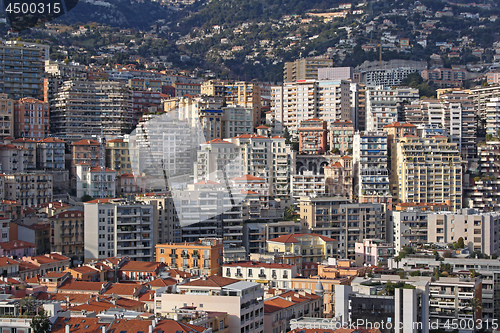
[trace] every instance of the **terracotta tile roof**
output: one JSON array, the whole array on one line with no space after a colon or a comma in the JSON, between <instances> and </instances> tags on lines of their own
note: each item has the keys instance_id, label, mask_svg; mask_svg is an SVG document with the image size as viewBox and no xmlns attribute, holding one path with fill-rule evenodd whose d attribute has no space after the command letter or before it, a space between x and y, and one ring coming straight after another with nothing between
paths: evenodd
<instances>
[{"instance_id":1,"label":"terracotta tile roof","mask_svg":"<svg viewBox=\"0 0 500 333\"><path fill-rule=\"evenodd\" d=\"M37 206L37 207L41 208L45 208L50 206L51 204L53 208L70 207L70 205L66 203L57 201L52 201L54 202L49 202L43 203Z\"/></svg>"},{"instance_id":2,"label":"terracotta tile roof","mask_svg":"<svg viewBox=\"0 0 500 333\"><path fill-rule=\"evenodd\" d=\"M36 248L36 244L19 240L14 241L4 242L0 243L0 248L1 248L5 251L9 251L17 249L32 248Z\"/></svg>"},{"instance_id":3,"label":"terracotta tile roof","mask_svg":"<svg viewBox=\"0 0 500 333\"><path fill-rule=\"evenodd\" d=\"M256 181L266 181L262 178L247 174L248 175L245 175L233 178L232 180L237 181L244 180L249 181L247 180Z\"/></svg>"},{"instance_id":4,"label":"terracotta tile roof","mask_svg":"<svg viewBox=\"0 0 500 333\"><path fill-rule=\"evenodd\" d=\"M80 267L75 267L71 268L71 270L81 274L86 274L97 273L101 272L98 269L88 266L85 265Z\"/></svg>"},{"instance_id":5,"label":"terracotta tile roof","mask_svg":"<svg viewBox=\"0 0 500 333\"><path fill-rule=\"evenodd\" d=\"M154 330L155 333L165 332L166 333L200 333L205 331L206 329L203 327L185 323L178 322L172 319L165 319L159 321Z\"/></svg>"},{"instance_id":6,"label":"terracotta tile roof","mask_svg":"<svg viewBox=\"0 0 500 333\"><path fill-rule=\"evenodd\" d=\"M101 167L94 167L89 171L93 172L97 172L101 171ZM105 172L115 172L115 170L111 169L106 167L105 170Z\"/></svg>"},{"instance_id":7,"label":"terracotta tile roof","mask_svg":"<svg viewBox=\"0 0 500 333\"><path fill-rule=\"evenodd\" d=\"M169 272L170 277L174 278L178 275L182 278L189 278L193 276L194 275L188 272L185 272L181 270L173 269L167 270L168 274Z\"/></svg>"},{"instance_id":8,"label":"terracotta tile roof","mask_svg":"<svg viewBox=\"0 0 500 333\"><path fill-rule=\"evenodd\" d=\"M383 128L400 127L416 128L418 126L408 123L395 122L384 126Z\"/></svg>"},{"instance_id":9,"label":"terracotta tile roof","mask_svg":"<svg viewBox=\"0 0 500 333\"><path fill-rule=\"evenodd\" d=\"M221 287L229 285L241 281L237 279L227 278L221 276L213 275L214 276L209 276L205 278L202 278L182 284L180 287L189 286L196 286L217 287Z\"/></svg>"},{"instance_id":10,"label":"terracotta tile roof","mask_svg":"<svg viewBox=\"0 0 500 333\"><path fill-rule=\"evenodd\" d=\"M138 298L139 301L142 302L154 302L155 291L153 290L147 290L147 291L141 294Z\"/></svg>"},{"instance_id":11,"label":"terracotta tile roof","mask_svg":"<svg viewBox=\"0 0 500 333\"><path fill-rule=\"evenodd\" d=\"M77 281L76 279L68 279L60 286L59 286L58 290L77 290L83 292L92 292L99 293L105 284L101 282L99 282Z\"/></svg>"},{"instance_id":12,"label":"terracotta tile roof","mask_svg":"<svg viewBox=\"0 0 500 333\"><path fill-rule=\"evenodd\" d=\"M129 271L150 272L154 272L161 268L165 266L165 264L160 262L153 262L133 261L129 261L125 263L120 267L121 272L122 271Z\"/></svg>"},{"instance_id":13,"label":"terracotta tile roof","mask_svg":"<svg viewBox=\"0 0 500 333\"><path fill-rule=\"evenodd\" d=\"M125 141L122 139L110 139L112 140L107 140L108 143L122 143Z\"/></svg>"},{"instance_id":14,"label":"terracotta tile roof","mask_svg":"<svg viewBox=\"0 0 500 333\"><path fill-rule=\"evenodd\" d=\"M37 293L36 299L41 300L49 300L65 302L69 302L70 305L76 305L85 303L94 297L94 295L86 293L59 293L42 291L44 292Z\"/></svg>"},{"instance_id":15,"label":"terracotta tile roof","mask_svg":"<svg viewBox=\"0 0 500 333\"><path fill-rule=\"evenodd\" d=\"M148 332L149 327L152 322L151 320L133 319L126 320L124 319L118 319L113 322L107 333L133 332Z\"/></svg>"},{"instance_id":16,"label":"terracotta tile roof","mask_svg":"<svg viewBox=\"0 0 500 333\"><path fill-rule=\"evenodd\" d=\"M241 190L241 194L259 194L259 193L254 191L248 190L249 191L245 190Z\"/></svg>"},{"instance_id":17,"label":"terracotta tile roof","mask_svg":"<svg viewBox=\"0 0 500 333\"><path fill-rule=\"evenodd\" d=\"M0 267L1 267L9 265L19 265L19 262L13 259L6 257L0 257Z\"/></svg>"},{"instance_id":18,"label":"terracotta tile roof","mask_svg":"<svg viewBox=\"0 0 500 333\"><path fill-rule=\"evenodd\" d=\"M75 146L78 145L95 145L99 146L99 142L92 140L85 139L83 140L78 141L72 144Z\"/></svg>"},{"instance_id":19,"label":"terracotta tile roof","mask_svg":"<svg viewBox=\"0 0 500 333\"><path fill-rule=\"evenodd\" d=\"M256 129L267 129L270 127L263 125L259 125L261 126L256 127Z\"/></svg>"},{"instance_id":20,"label":"terracotta tile roof","mask_svg":"<svg viewBox=\"0 0 500 333\"><path fill-rule=\"evenodd\" d=\"M19 138L12 141L14 143L36 143L36 141L26 138Z\"/></svg>"},{"instance_id":21,"label":"terracotta tile roof","mask_svg":"<svg viewBox=\"0 0 500 333\"><path fill-rule=\"evenodd\" d=\"M52 271L54 272L49 272L44 275L43 277L50 278L61 278L68 274L67 272L56 272Z\"/></svg>"},{"instance_id":22,"label":"terracotta tile roof","mask_svg":"<svg viewBox=\"0 0 500 333\"><path fill-rule=\"evenodd\" d=\"M57 138L46 138L41 140L37 141L40 143L65 143L65 141Z\"/></svg>"},{"instance_id":23,"label":"terracotta tile roof","mask_svg":"<svg viewBox=\"0 0 500 333\"><path fill-rule=\"evenodd\" d=\"M98 314L104 311L106 311L112 308L119 308L119 307L110 302L100 300L102 301L89 301L89 303L85 303L70 307L69 310L73 312L80 312L84 310L88 312L94 312Z\"/></svg>"},{"instance_id":24,"label":"terracotta tile roof","mask_svg":"<svg viewBox=\"0 0 500 333\"><path fill-rule=\"evenodd\" d=\"M300 242L297 238L308 235L311 236L316 236L323 240L328 242L331 241L336 241L336 240L325 236L316 234L315 233L312 233L308 234L297 234L283 235L273 239L268 240L272 242L287 243L298 243Z\"/></svg>"},{"instance_id":25,"label":"terracotta tile roof","mask_svg":"<svg viewBox=\"0 0 500 333\"><path fill-rule=\"evenodd\" d=\"M295 303L282 298L276 297L278 298L269 299L264 301L264 312L267 313L272 313L283 309L295 305Z\"/></svg>"},{"instance_id":26,"label":"terracotta tile roof","mask_svg":"<svg viewBox=\"0 0 500 333\"><path fill-rule=\"evenodd\" d=\"M267 268L286 269L291 269L293 265L287 264L272 263L268 263L252 261L242 261L240 262L234 262L223 264L224 267L263 267Z\"/></svg>"},{"instance_id":27,"label":"terracotta tile roof","mask_svg":"<svg viewBox=\"0 0 500 333\"><path fill-rule=\"evenodd\" d=\"M56 253L50 253L52 254L48 254L31 257L32 260L37 262L40 264L45 264L58 262L63 261L68 261L71 259L70 258L60 255Z\"/></svg>"},{"instance_id":28,"label":"terracotta tile roof","mask_svg":"<svg viewBox=\"0 0 500 333\"><path fill-rule=\"evenodd\" d=\"M59 317L52 326L51 331L53 333L65 333L66 325L70 325L70 332L81 333L101 333L103 325L106 329L109 325L109 323L100 323L98 318L94 318L84 317L86 318L77 317L69 318Z\"/></svg>"},{"instance_id":29,"label":"terracotta tile roof","mask_svg":"<svg viewBox=\"0 0 500 333\"><path fill-rule=\"evenodd\" d=\"M68 210L70 211L65 211L57 214L51 217L49 218L51 219L68 218L72 217L75 218L79 217L83 218L84 216L84 212L79 210Z\"/></svg>"},{"instance_id":30,"label":"terracotta tile roof","mask_svg":"<svg viewBox=\"0 0 500 333\"><path fill-rule=\"evenodd\" d=\"M315 294L308 293L304 293L304 295L301 294L291 290L289 290L277 296L279 296L285 298L290 297L293 302L299 303L307 301L320 299L321 297Z\"/></svg>"},{"instance_id":31,"label":"terracotta tile roof","mask_svg":"<svg viewBox=\"0 0 500 333\"><path fill-rule=\"evenodd\" d=\"M164 287L174 285L178 283L175 279L171 278L161 279L163 278L159 278L147 283L148 284L152 287Z\"/></svg>"},{"instance_id":32,"label":"terracotta tile roof","mask_svg":"<svg viewBox=\"0 0 500 333\"><path fill-rule=\"evenodd\" d=\"M119 175L116 177L123 178L134 178L135 176L133 174L129 173L126 173Z\"/></svg>"},{"instance_id":33,"label":"terracotta tile roof","mask_svg":"<svg viewBox=\"0 0 500 333\"><path fill-rule=\"evenodd\" d=\"M206 144L214 143L223 144L231 144L233 143L220 139L215 139L211 140L203 143Z\"/></svg>"},{"instance_id":34,"label":"terracotta tile roof","mask_svg":"<svg viewBox=\"0 0 500 333\"><path fill-rule=\"evenodd\" d=\"M106 291L102 294L107 295L111 295L113 294L122 296L123 295L130 296L134 296L134 295L139 289L143 289L144 288L140 285L136 284L124 283L114 283L106 289Z\"/></svg>"},{"instance_id":35,"label":"terracotta tile roof","mask_svg":"<svg viewBox=\"0 0 500 333\"><path fill-rule=\"evenodd\" d=\"M25 271L34 270L38 270L39 266L33 264L29 262L21 261L19 261L19 271Z\"/></svg>"}]
</instances>

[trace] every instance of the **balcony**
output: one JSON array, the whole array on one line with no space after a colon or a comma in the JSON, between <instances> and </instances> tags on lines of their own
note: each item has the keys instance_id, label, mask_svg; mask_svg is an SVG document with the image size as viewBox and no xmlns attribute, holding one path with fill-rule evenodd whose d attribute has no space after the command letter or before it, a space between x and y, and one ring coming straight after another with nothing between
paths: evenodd
<instances>
[{"instance_id":1,"label":"balcony","mask_svg":"<svg viewBox=\"0 0 500 333\"><path fill-rule=\"evenodd\" d=\"M266 278L266 274L258 274L258 277L261 278Z\"/></svg>"},{"instance_id":2,"label":"balcony","mask_svg":"<svg viewBox=\"0 0 500 333\"><path fill-rule=\"evenodd\" d=\"M177 258L177 254L173 253L172 253L168 256L171 258Z\"/></svg>"}]
</instances>

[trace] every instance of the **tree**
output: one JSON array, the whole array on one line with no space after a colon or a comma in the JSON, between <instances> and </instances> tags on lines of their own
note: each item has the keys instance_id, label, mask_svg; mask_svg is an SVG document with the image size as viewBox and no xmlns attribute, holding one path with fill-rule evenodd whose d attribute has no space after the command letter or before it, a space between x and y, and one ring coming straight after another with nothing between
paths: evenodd
<instances>
[{"instance_id":1,"label":"tree","mask_svg":"<svg viewBox=\"0 0 500 333\"><path fill-rule=\"evenodd\" d=\"M458 249L462 249L465 248L464 239L463 237L459 237L459 239L457 241L457 245Z\"/></svg>"},{"instance_id":2,"label":"tree","mask_svg":"<svg viewBox=\"0 0 500 333\"><path fill-rule=\"evenodd\" d=\"M25 296L27 297L23 297L20 301L20 306L21 314L32 314L36 308L35 299L33 296ZM22 311L25 310L24 312Z\"/></svg>"},{"instance_id":3,"label":"tree","mask_svg":"<svg viewBox=\"0 0 500 333\"><path fill-rule=\"evenodd\" d=\"M290 205L285 209L284 214L284 220L293 220L295 213L294 205Z\"/></svg>"},{"instance_id":4,"label":"tree","mask_svg":"<svg viewBox=\"0 0 500 333\"><path fill-rule=\"evenodd\" d=\"M38 310L38 314L34 317L33 318L30 324L31 330L32 328L33 333L47 333L51 332L51 324L47 315L42 306Z\"/></svg>"},{"instance_id":5,"label":"tree","mask_svg":"<svg viewBox=\"0 0 500 333\"><path fill-rule=\"evenodd\" d=\"M81 201L84 202L85 202L89 201L93 199L92 197L88 195L85 195L81 197Z\"/></svg>"}]
</instances>

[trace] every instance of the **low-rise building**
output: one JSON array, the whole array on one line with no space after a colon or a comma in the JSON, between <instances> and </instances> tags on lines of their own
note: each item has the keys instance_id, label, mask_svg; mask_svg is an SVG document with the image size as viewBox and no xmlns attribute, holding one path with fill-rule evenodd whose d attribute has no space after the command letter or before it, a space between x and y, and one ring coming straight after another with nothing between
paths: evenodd
<instances>
[{"instance_id":1,"label":"low-rise building","mask_svg":"<svg viewBox=\"0 0 500 333\"><path fill-rule=\"evenodd\" d=\"M196 275L222 275L222 271L221 267L223 260L223 244L219 239L213 238L201 239L197 242L187 243L189 242L179 243L156 244L156 260L163 263L172 268L181 268Z\"/></svg>"},{"instance_id":2,"label":"low-rise building","mask_svg":"<svg viewBox=\"0 0 500 333\"><path fill-rule=\"evenodd\" d=\"M218 311L227 312L229 331L233 332L264 333L264 293L260 284L214 275L214 276L203 277L177 286L177 292L169 294L164 293L155 295L155 314L169 317L174 316L177 308L190 306L207 311Z\"/></svg>"},{"instance_id":3,"label":"low-rise building","mask_svg":"<svg viewBox=\"0 0 500 333\"><path fill-rule=\"evenodd\" d=\"M116 195L116 171L108 168L101 171L101 167L91 167L87 164L78 164L76 167L76 194L78 198L85 196L95 197L93 198L109 197L114 198Z\"/></svg>"},{"instance_id":4,"label":"low-rise building","mask_svg":"<svg viewBox=\"0 0 500 333\"><path fill-rule=\"evenodd\" d=\"M247 262L241 262L227 263L223 265L222 269L224 277L229 277L262 284L265 287L271 288L288 289L291 287L291 279L297 276L297 268L295 265L246 261Z\"/></svg>"},{"instance_id":5,"label":"low-rise building","mask_svg":"<svg viewBox=\"0 0 500 333\"><path fill-rule=\"evenodd\" d=\"M82 260L84 253L84 212L79 210L66 210L68 211L61 212L49 218L51 226L51 239L50 244L52 252L57 252L74 259Z\"/></svg>"},{"instance_id":6,"label":"low-rise building","mask_svg":"<svg viewBox=\"0 0 500 333\"><path fill-rule=\"evenodd\" d=\"M382 240L365 239L363 242L356 242L355 247L356 264L361 265L365 264L371 266L387 265L387 262L389 258L393 257L394 253L394 248L392 243L388 243Z\"/></svg>"},{"instance_id":7,"label":"low-rise building","mask_svg":"<svg viewBox=\"0 0 500 333\"><path fill-rule=\"evenodd\" d=\"M321 318L323 314L322 312L323 306L322 297L319 295L307 293L303 291L288 291L281 294L269 298L264 301L264 332L288 332L290 329L290 321L296 318L300 318L305 316L310 317Z\"/></svg>"},{"instance_id":8,"label":"low-rise building","mask_svg":"<svg viewBox=\"0 0 500 333\"><path fill-rule=\"evenodd\" d=\"M317 234L292 234L290 235L281 236L267 241L267 251L271 253L291 253L303 256L302 257L302 262L320 262L328 257L336 255L337 240Z\"/></svg>"}]
</instances>

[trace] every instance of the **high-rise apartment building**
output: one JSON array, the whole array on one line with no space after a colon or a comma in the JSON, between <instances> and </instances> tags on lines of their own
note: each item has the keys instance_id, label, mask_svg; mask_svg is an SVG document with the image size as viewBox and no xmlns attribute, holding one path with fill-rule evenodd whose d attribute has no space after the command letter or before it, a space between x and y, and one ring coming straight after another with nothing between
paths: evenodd
<instances>
[{"instance_id":1,"label":"high-rise apartment building","mask_svg":"<svg viewBox=\"0 0 500 333\"><path fill-rule=\"evenodd\" d=\"M15 138L24 137L35 139L41 139L46 137L49 132L49 103L32 98L23 98L14 102L14 134Z\"/></svg>"},{"instance_id":2,"label":"high-rise apartment building","mask_svg":"<svg viewBox=\"0 0 500 333\"><path fill-rule=\"evenodd\" d=\"M467 189L468 205L470 207L486 211L500 211L500 166L498 163L498 156L500 156L500 141L487 141L478 145L478 169L479 175L470 180L471 187Z\"/></svg>"},{"instance_id":3,"label":"high-rise apartment building","mask_svg":"<svg viewBox=\"0 0 500 333\"><path fill-rule=\"evenodd\" d=\"M154 227L156 222L153 218L153 206L144 203L136 202L128 202L122 199L95 199L84 204L84 223L85 227L84 244L84 252L85 262L112 257L128 257L132 260L143 261L152 261L154 257L154 252L156 241L156 236L154 233Z\"/></svg>"},{"instance_id":4,"label":"high-rise apartment building","mask_svg":"<svg viewBox=\"0 0 500 333\"><path fill-rule=\"evenodd\" d=\"M133 113L131 101L131 92L122 82L112 81L93 81L71 80L64 82L55 95L50 107L50 116L51 132L60 136L64 136L77 138L86 137L93 135L106 135L115 136L120 134L129 133L133 128Z\"/></svg>"},{"instance_id":5,"label":"high-rise apartment building","mask_svg":"<svg viewBox=\"0 0 500 333\"><path fill-rule=\"evenodd\" d=\"M456 144L448 142L447 138L442 136L436 136L429 138L422 138L406 136L398 140L396 155L391 158L397 159L397 168L395 171L397 175L396 181L399 185L398 201L405 203L448 203L453 211L462 208L462 160Z\"/></svg>"},{"instance_id":6,"label":"high-rise apartment building","mask_svg":"<svg viewBox=\"0 0 500 333\"><path fill-rule=\"evenodd\" d=\"M327 123L321 119L313 118L312 119L304 120L300 123L300 127L298 128L299 136L299 154L312 154L310 155L322 154L326 152L328 148L327 131Z\"/></svg>"},{"instance_id":7,"label":"high-rise apartment building","mask_svg":"<svg viewBox=\"0 0 500 333\"><path fill-rule=\"evenodd\" d=\"M8 94L0 94L0 138L4 139L7 137L14 137L14 110L15 100L8 98Z\"/></svg>"},{"instance_id":8,"label":"high-rise apartment building","mask_svg":"<svg viewBox=\"0 0 500 333\"><path fill-rule=\"evenodd\" d=\"M43 84L44 62L48 57L48 52L49 46L39 44L15 41L1 41L0 44L0 93L6 93L10 99L19 99L25 97L32 97L38 99L43 99Z\"/></svg>"},{"instance_id":9,"label":"high-rise apartment building","mask_svg":"<svg viewBox=\"0 0 500 333\"><path fill-rule=\"evenodd\" d=\"M283 79L284 82L294 82L298 80L314 80L318 79L318 68L333 67L333 60L324 58L302 58L292 62L286 62L284 66Z\"/></svg>"},{"instance_id":10,"label":"high-rise apartment building","mask_svg":"<svg viewBox=\"0 0 500 333\"><path fill-rule=\"evenodd\" d=\"M392 123L398 121L398 116L401 112L404 104L409 104L411 101L419 99L419 93L418 89L401 87L395 88L389 88L381 86L370 88L366 88L366 127L367 131L375 131L382 130L384 126Z\"/></svg>"},{"instance_id":11,"label":"high-rise apartment building","mask_svg":"<svg viewBox=\"0 0 500 333\"><path fill-rule=\"evenodd\" d=\"M132 167L130 157L129 148L129 144L127 140L121 139L106 140L106 166L116 171L117 175L128 173L132 173Z\"/></svg>"},{"instance_id":12,"label":"high-rise apartment building","mask_svg":"<svg viewBox=\"0 0 500 333\"><path fill-rule=\"evenodd\" d=\"M63 140L55 138L46 138L37 142L37 147L36 152L37 156L36 161L38 169L65 170L65 156L66 142Z\"/></svg>"},{"instance_id":13,"label":"high-rise apartment building","mask_svg":"<svg viewBox=\"0 0 500 333\"><path fill-rule=\"evenodd\" d=\"M362 132L354 135L353 144L353 161L355 186L359 186L356 194L360 202L386 203L390 210L392 203L392 196L390 192L388 156L388 138L386 132Z\"/></svg>"},{"instance_id":14,"label":"high-rise apartment building","mask_svg":"<svg viewBox=\"0 0 500 333\"><path fill-rule=\"evenodd\" d=\"M275 124L276 130L281 131L286 127L292 134L297 135L298 127L302 121L313 118L318 118L323 120L330 124L338 120L343 121L355 121L356 117L356 99L351 96L359 96L351 91L351 82L342 80L331 81L303 80L296 82L286 82L282 85L272 87L271 103L275 118Z\"/></svg>"}]
</instances>

